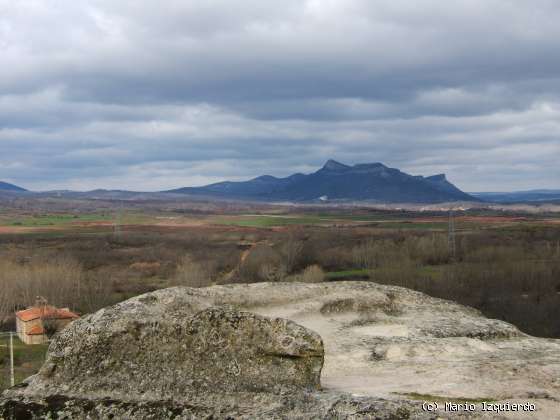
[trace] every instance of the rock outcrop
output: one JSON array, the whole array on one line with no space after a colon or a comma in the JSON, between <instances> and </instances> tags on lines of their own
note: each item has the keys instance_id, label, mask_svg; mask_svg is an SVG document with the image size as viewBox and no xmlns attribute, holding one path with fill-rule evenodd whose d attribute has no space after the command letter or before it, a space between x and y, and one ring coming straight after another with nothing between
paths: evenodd
<instances>
[{"instance_id":1,"label":"rock outcrop","mask_svg":"<svg viewBox=\"0 0 560 420\"><path fill-rule=\"evenodd\" d=\"M286 319L267 318L247 312L215 308L206 309L193 314L186 312L180 316L155 319L146 311L145 317L131 316L114 307L105 310L86 320L73 323L59 335L50 348L47 360L34 383L35 389L75 396L89 395L98 398L131 398L142 400L180 399L180 396L195 392L281 392L289 390L318 389L323 361L323 345L319 335Z\"/></svg>"},{"instance_id":2,"label":"rock outcrop","mask_svg":"<svg viewBox=\"0 0 560 420\"><path fill-rule=\"evenodd\" d=\"M77 320L53 339L42 370L21 385L7 391L0 400L0 418L144 419L190 418L296 418L303 419L378 418L382 419L455 417L470 418L555 418L560 412L560 344L558 340L539 339L525 335L510 324L484 318L475 310L405 289L366 282L341 282L316 284L288 283L218 286L203 289L171 288L136 297ZM538 411L523 413L481 411L481 400L504 403L532 403ZM444 411L444 401L455 403L469 400L477 406L475 411ZM422 401L439 401L440 411L423 411Z\"/></svg>"}]
</instances>

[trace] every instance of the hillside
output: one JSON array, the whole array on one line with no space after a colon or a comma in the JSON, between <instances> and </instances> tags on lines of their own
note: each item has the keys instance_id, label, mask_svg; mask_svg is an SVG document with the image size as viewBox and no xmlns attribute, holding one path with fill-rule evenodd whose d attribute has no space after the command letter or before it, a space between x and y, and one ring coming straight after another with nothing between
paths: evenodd
<instances>
[{"instance_id":1,"label":"hillside","mask_svg":"<svg viewBox=\"0 0 560 420\"><path fill-rule=\"evenodd\" d=\"M27 190L18 186L8 183L0 181L0 191L22 192L28 191Z\"/></svg>"},{"instance_id":2,"label":"hillside","mask_svg":"<svg viewBox=\"0 0 560 420\"><path fill-rule=\"evenodd\" d=\"M167 192L236 199L248 199L268 201L288 201L299 202L322 201L362 201L392 203L434 203L454 201L478 201L478 199L460 190L447 180L444 174L426 177L409 175L397 169L388 167L380 163L360 164L349 166L329 159L322 168L315 172L307 175L299 173L283 178L279 178L268 175L261 176L245 182L222 182L200 187L189 187L172 190Z\"/></svg>"}]
</instances>

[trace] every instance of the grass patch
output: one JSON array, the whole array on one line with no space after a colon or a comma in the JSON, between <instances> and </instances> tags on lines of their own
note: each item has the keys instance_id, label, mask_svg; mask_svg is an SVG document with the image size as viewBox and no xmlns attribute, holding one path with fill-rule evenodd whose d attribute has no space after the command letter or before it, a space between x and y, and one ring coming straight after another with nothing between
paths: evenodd
<instances>
[{"instance_id":1,"label":"grass patch","mask_svg":"<svg viewBox=\"0 0 560 420\"><path fill-rule=\"evenodd\" d=\"M38 372L44 362L48 344L36 345L27 345L21 342L15 335L13 341L14 347L14 369L15 383L18 384L28 377ZM10 386L10 367L9 338L3 336L0 340L0 392L6 389Z\"/></svg>"},{"instance_id":2,"label":"grass patch","mask_svg":"<svg viewBox=\"0 0 560 420\"><path fill-rule=\"evenodd\" d=\"M378 226L379 228L396 229L424 230L448 230L448 223L444 222L418 222L408 221L394 222L381 222Z\"/></svg>"},{"instance_id":3,"label":"grass patch","mask_svg":"<svg viewBox=\"0 0 560 420\"><path fill-rule=\"evenodd\" d=\"M378 216L338 215L317 214L316 215L243 215L226 218L220 218L214 219L215 224L231 225L243 227L271 227L293 225L309 225L332 224L343 222L351 222L360 223L375 222L377 228L390 229L433 230L446 230L448 225L448 221L436 222L418 222L413 220L393 220Z\"/></svg>"},{"instance_id":4,"label":"grass patch","mask_svg":"<svg viewBox=\"0 0 560 420\"><path fill-rule=\"evenodd\" d=\"M448 265L440 265L438 266L426 265L418 268L418 273L421 277L426 278L437 281L444 280L445 270Z\"/></svg>"},{"instance_id":5,"label":"grass patch","mask_svg":"<svg viewBox=\"0 0 560 420\"><path fill-rule=\"evenodd\" d=\"M350 214L322 213L318 213L317 215L322 218L329 219L334 219L354 221L361 222L378 222L390 220L398 221L403 219L403 215L399 213L391 214L390 213L384 214Z\"/></svg>"},{"instance_id":6,"label":"grass patch","mask_svg":"<svg viewBox=\"0 0 560 420\"><path fill-rule=\"evenodd\" d=\"M326 280L335 281L347 280L375 278L376 272L383 271L380 269L352 269L348 270L327 272L326 276ZM414 269L417 277L424 278L437 281L444 280L444 272L447 265L435 266L424 265L426 266L421 266Z\"/></svg>"},{"instance_id":7,"label":"grass patch","mask_svg":"<svg viewBox=\"0 0 560 420\"><path fill-rule=\"evenodd\" d=\"M326 279L331 281L344 280L360 279L369 278L370 270L366 269L352 269L354 270L349 270L330 272L326 274Z\"/></svg>"},{"instance_id":8,"label":"grass patch","mask_svg":"<svg viewBox=\"0 0 560 420\"><path fill-rule=\"evenodd\" d=\"M113 220L114 216L109 214L79 214L81 215L73 214L41 214L37 215L29 215L20 217L13 219L4 220L4 224L10 226L34 227L55 226L84 222L92 222Z\"/></svg>"},{"instance_id":9,"label":"grass patch","mask_svg":"<svg viewBox=\"0 0 560 420\"><path fill-rule=\"evenodd\" d=\"M4 216L0 218L0 225L16 227L50 227L54 226L67 227L74 225L78 225L86 223L107 222L115 222L118 220L120 224L124 225L145 224L154 222L153 216L137 213L132 213L124 212L121 216L117 217L116 213L90 213L80 214L64 213L44 214L22 215L18 217L13 216L9 217Z\"/></svg>"},{"instance_id":10,"label":"grass patch","mask_svg":"<svg viewBox=\"0 0 560 420\"><path fill-rule=\"evenodd\" d=\"M234 218L221 218L214 220L217 224L238 226L245 227L262 227L260 228L292 225L311 225L329 222L329 219L325 219L313 216L293 216L295 217L287 216L239 216Z\"/></svg>"}]
</instances>

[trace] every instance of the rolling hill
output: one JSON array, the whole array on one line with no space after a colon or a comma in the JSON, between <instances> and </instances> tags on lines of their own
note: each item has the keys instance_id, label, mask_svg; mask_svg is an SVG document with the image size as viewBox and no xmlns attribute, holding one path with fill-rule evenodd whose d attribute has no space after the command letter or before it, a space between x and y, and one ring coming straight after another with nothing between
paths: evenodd
<instances>
[{"instance_id":1,"label":"rolling hill","mask_svg":"<svg viewBox=\"0 0 560 420\"><path fill-rule=\"evenodd\" d=\"M24 192L27 191L27 190L18 186L8 183L0 181L0 191L20 192Z\"/></svg>"}]
</instances>

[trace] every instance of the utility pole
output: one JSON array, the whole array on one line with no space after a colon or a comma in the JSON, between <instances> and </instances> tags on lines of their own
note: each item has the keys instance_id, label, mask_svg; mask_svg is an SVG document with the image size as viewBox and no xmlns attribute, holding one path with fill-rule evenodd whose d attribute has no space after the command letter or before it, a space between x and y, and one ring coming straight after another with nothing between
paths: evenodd
<instances>
[{"instance_id":1,"label":"utility pole","mask_svg":"<svg viewBox=\"0 0 560 420\"><path fill-rule=\"evenodd\" d=\"M14 333L10 332L10 379L11 387L15 386L14 366L14 362L13 343L13 334Z\"/></svg>"}]
</instances>

